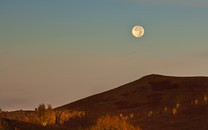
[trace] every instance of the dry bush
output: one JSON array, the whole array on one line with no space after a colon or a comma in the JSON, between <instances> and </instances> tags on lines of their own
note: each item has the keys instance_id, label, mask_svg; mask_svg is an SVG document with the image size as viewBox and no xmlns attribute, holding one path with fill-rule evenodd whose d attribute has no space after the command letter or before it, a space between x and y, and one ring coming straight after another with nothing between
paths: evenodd
<instances>
[{"instance_id":1,"label":"dry bush","mask_svg":"<svg viewBox=\"0 0 208 130\"><path fill-rule=\"evenodd\" d=\"M85 116L85 112L83 111L71 111L67 109L61 109L63 110L58 110L54 111L56 112L56 123L57 125L61 124L65 124L63 123L71 119L79 117L80 118Z\"/></svg>"},{"instance_id":2,"label":"dry bush","mask_svg":"<svg viewBox=\"0 0 208 130\"><path fill-rule=\"evenodd\" d=\"M168 109L167 106L165 106L164 111L165 112L167 112Z\"/></svg>"},{"instance_id":3,"label":"dry bush","mask_svg":"<svg viewBox=\"0 0 208 130\"><path fill-rule=\"evenodd\" d=\"M91 128L90 130L141 130L138 126L137 128L135 127L131 124L129 119L132 119L127 117L129 116L124 116L120 114L120 116L114 116L106 115L102 117L100 117L97 121L96 125Z\"/></svg>"},{"instance_id":4,"label":"dry bush","mask_svg":"<svg viewBox=\"0 0 208 130\"><path fill-rule=\"evenodd\" d=\"M176 105L176 109L179 109L180 105L178 102Z\"/></svg>"},{"instance_id":5,"label":"dry bush","mask_svg":"<svg viewBox=\"0 0 208 130\"><path fill-rule=\"evenodd\" d=\"M198 100L196 98L194 101L195 106L196 105L198 104Z\"/></svg>"},{"instance_id":6,"label":"dry bush","mask_svg":"<svg viewBox=\"0 0 208 130\"><path fill-rule=\"evenodd\" d=\"M149 111L148 113L148 117L151 117L153 113L153 111Z\"/></svg>"},{"instance_id":7,"label":"dry bush","mask_svg":"<svg viewBox=\"0 0 208 130\"><path fill-rule=\"evenodd\" d=\"M35 113L35 117L33 121L30 122L35 122L40 124L44 126L48 125L52 125L56 124L57 125L64 124L64 122L74 118L77 117L83 117L85 116L85 112L83 111L71 111L66 109L58 110L53 110L51 106L52 105L48 105L48 108L46 108L44 104L40 104L42 105L38 105L40 106L34 110L36 110Z\"/></svg>"},{"instance_id":8,"label":"dry bush","mask_svg":"<svg viewBox=\"0 0 208 130\"><path fill-rule=\"evenodd\" d=\"M0 115L0 117L9 119L16 120L24 122L32 122L34 119L35 117L34 114L35 116L34 112L27 112L20 110L21 111L9 112L2 112Z\"/></svg>"},{"instance_id":9,"label":"dry bush","mask_svg":"<svg viewBox=\"0 0 208 130\"><path fill-rule=\"evenodd\" d=\"M128 116L132 119L134 116L134 114L132 113Z\"/></svg>"},{"instance_id":10,"label":"dry bush","mask_svg":"<svg viewBox=\"0 0 208 130\"><path fill-rule=\"evenodd\" d=\"M59 125L64 123L64 122L74 118L78 118L86 116L84 111L71 111L66 109L62 110L53 110L51 105L45 106L44 104L40 104L35 110L33 113L32 111L30 112L22 111L22 110L11 113L9 112L4 112L0 113L0 118L4 118L21 121L26 122L36 123L42 125L42 126L51 125Z\"/></svg>"},{"instance_id":11,"label":"dry bush","mask_svg":"<svg viewBox=\"0 0 208 130\"><path fill-rule=\"evenodd\" d=\"M177 109L175 108L172 109L172 114L175 115L176 115L177 111Z\"/></svg>"},{"instance_id":12,"label":"dry bush","mask_svg":"<svg viewBox=\"0 0 208 130\"><path fill-rule=\"evenodd\" d=\"M38 123L44 126L48 125L52 125L55 124L56 116L54 111L51 106L52 105L48 105L48 108L46 108L44 104L40 104L42 105L38 105L40 106L36 109L35 114L34 122Z\"/></svg>"},{"instance_id":13,"label":"dry bush","mask_svg":"<svg viewBox=\"0 0 208 130\"><path fill-rule=\"evenodd\" d=\"M205 95L204 97L203 95L203 99L206 103L208 101L208 97Z\"/></svg>"}]
</instances>

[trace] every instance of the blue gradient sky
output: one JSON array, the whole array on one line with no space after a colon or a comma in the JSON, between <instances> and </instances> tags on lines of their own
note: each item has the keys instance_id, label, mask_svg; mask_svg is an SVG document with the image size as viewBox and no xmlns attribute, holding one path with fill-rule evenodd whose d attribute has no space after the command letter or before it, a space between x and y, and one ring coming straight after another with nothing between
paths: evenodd
<instances>
[{"instance_id":1,"label":"blue gradient sky","mask_svg":"<svg viewBox=\"0 0 208 130\"><path fill-rule=\"evenodd\" d=\"M173 1L161 0L78 0L74 1L64 0L60 1L54 0L37 0L33 1L25 0L11 1L0 1L0 107L5 110L26 109L34 109L38 104L42 103L51 104L55 107L61 105L101 92L108 90L137 79L145 75L154 73L167 75L186 76L208 76L208 43L207 45L208 37L208 0L177 0ZM131 36L131 28L137 24L142 25L145 29L145 33L144 37L138 39Z\"/></svg>"}]
</instances>

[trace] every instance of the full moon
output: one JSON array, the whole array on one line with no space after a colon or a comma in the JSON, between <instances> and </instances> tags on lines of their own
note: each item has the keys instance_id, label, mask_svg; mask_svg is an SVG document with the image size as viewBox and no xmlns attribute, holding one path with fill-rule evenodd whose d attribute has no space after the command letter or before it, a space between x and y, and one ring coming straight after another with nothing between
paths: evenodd
<instances>
[{"instance_id":1,"label":"full moon","mask_svg":"<svg viewBox=\"0 0 208 130\"><path fill-rule=\"evenodd\" d=\"M135 37L139 38L143 36L144 34L144 28L142 26L136 25L138 26L134 26L132 30L132 35Z\"/></svg>"}]
</instances>

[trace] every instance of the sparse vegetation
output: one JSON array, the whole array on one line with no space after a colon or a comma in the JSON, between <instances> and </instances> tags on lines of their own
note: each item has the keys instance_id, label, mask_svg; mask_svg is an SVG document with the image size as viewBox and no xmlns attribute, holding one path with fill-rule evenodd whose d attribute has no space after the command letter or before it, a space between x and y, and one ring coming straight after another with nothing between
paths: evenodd
<instances>
[{"instance_id":1,"label":"sparse vegetation","mask_svg":"<svg viewBox=\"0 0 208 130\"><path fill-rule=\"evenodd\" d=\"M65 122L76 117L80 117L80 118L85 116L85 112L83 111L71 111L66 109L58 110L53 110L51 106L52 105L48 105L48 108L46 108L44 104L42 104L36 109L35 114L35 122L40 124L44 126L48 125L52 125L56 124L57 125L61 125L65 123L63 122Z\"/></svg>"},{"instance_id":2,"label":"sparse vegetation","mask_svg":"<svg viewBox=\"0 0 208 130\"><path fill-rule=\"evenodd\" d=\"M36 122L44 126L49 125L55 124L55 118L56 120L55 112L53 110L51 104L50 106L49 104L47 109L44 104L42 104L36 109L35 114L35 122Z\"/></svg>"},{"instance_id":3,"label":"sparse vegetation","mask_svg":"<svg viewBox=\"0 0 208 130\"><path fill-rule=\"evenodd\" d=\"M6 119L6 125L0 125L0 129L8 127L12 127L12 129L17 129L22 130L21 125L24 124L28 125L27 130L34 130L30 127L40 130L44 129L57 130L63 129L64 130L72 129L87 130L139 130L142 128L136 127L139 123L144 128L157 128L155 120L162 121L168 118L170 118L166 123L168 127L168 121L175 121L179 119L186 121L189 119L184 119L184 115L192 117L196 116L198 119L197 115L199 111L202 112L206 111L206 106L208 102L208 98L205 92L195 95L187 97L178 95L174 98L164 93L160 94L159 89L155 94L151 94L148 99L141 103L140 101L136 102L137 101L131 102L130 100L120 101L119 104L114 104L115 108L105 109L101 108L95 101L90 99L90 103L93 103L93 106L96 105L96 109L91 109L92 107L88 105L89 101L85 101L81 102L81 106L76 107L72 106L64 106L53 110L51 105L47 105L42 104L37 107L34 111L24 111L22 110L10 112L2 111L0 108L0 119ZM103 101L103 104L108 103L115 103L115 101L109 101L110 99L106 100L106 96L102 97L103 98L98 97L97 101ZM79 110L87 110L87 115L85 115L85 111L73 111L68 108L79 108ZM109 113L113 114L100 117L98 117L101 113L104 114L108 112L108 110L113 110ZM201 118L205 118L206 114L202 115L201 113ZM107 108L112 106L108 105L104 106ZM152 122L152 126L147 126ZM165 102L156 102L161 100ZM10 122L15 122L15 125L14 125ZM20 125L16 125L17 123L22 124ZM158 84L159 87L162 84ZM150 105L156 105L153 107ZM98 110L95 113L94 110ZM113 115L115 113L118 115ZM118 102L116 99L116 103ZM142 107L140 108L140 104ZM158 104L151 104L156 103ZM191 111L194 110L194 112Z\"/></svg>"},{"instance_id":4,"label":"sparse vegetation","mask_svg":"<svg viewBox=\"0 0 208 130\"><path fill-rule=\"evenodd\" d=\"M2 118L5 118L11 120L16 120L21 122L25 122L39 124L46 127L47 126L51 126L55 125L58 126L63 124L67 121L71 120L75 118L80 118L85 116L85 112L83 111L73 111L66 109L62 109L56 110L52 109L52 106L50 105L46 106L45 104L40 104L36 109L35 107L35 111L21 111L23 110L12 112L2 112L0 115L0 120L2 116Z\"/></svg>"},{"instance_id":5,"label":"sparse vegetation","mask_svg":"<svg viewBox=\"0 0 208 130\"><path fill-rule=\"evenodd\" d=\"M65 109L61 110L57 110L55 111L56 115L56 123L57 125L64 124L64 122L74 118L77 117L79 117L80 118L85 116L85 112L83 111L72 111Z\"/></svg>"},{"instance_id":6,"label":"sparse vegetation","mask_svg":"<svg viewBox=\"0 0 208 130\"><path fill-rule=\"evenodd\" d=\"M97 121L96 125L91 128L90 130L142 130L138 127L134 127L131 123L130 125L130 119L132 119L127 116L114 116L106 115L104 116L99 118Z\"/></svg>"},{"instance_id":7,"label":"sparse vegetation","mask_svg":"<svg viewBox=\"0 0 208 130\"><path fill-rule=\"evenodd\" d=\"M21 111L16 111L15 114L10 114L10 112L3 112L0 108L0 113L1 113L0 117L7 117L5 118L31 123L36 123L41 125L45 128L52 126L56 127L57 126L64 126L66 121L73 120L73 118L81 118L85 116L85 112L83 111L73 111L66 109L60 109L54 110L50 104L46 107L43 103L36 108L34 112L27 112L20 110ZM91 130L121 130L119 129L128 130L141 130L141 128L137 127L135 127L132 123L135 116L134 113L130 113L128 116L121 113L117 116L114 116L106 115L97 119L96 125L93 126L88 129ZM178 113L178 109L182 106L180 105L182 104L176 103L174 107L169 109L171 110L170 111L172 115L176 115ZM156 111L154 115L153 115L153 111L146 112L147 116L147 117L151 117L158 114ZM193 100L192 99L192 104L198 104L203 102L199 102L197 98ZM163 110L164 112L168 112L169 108L166 105ZM7 125L2 125L0 122L0 130L7 127L5 126ZM207 101L207 96L203 96L203 101ZM86 127L85 126L81 126L79 130L86 129Z\"/></svg>"}]
</instances>

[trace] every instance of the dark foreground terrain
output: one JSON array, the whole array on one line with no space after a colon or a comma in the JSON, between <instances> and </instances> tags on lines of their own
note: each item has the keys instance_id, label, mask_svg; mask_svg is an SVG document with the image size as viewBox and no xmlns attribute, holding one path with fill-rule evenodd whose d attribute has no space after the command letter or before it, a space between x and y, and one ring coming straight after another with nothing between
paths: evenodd
<instances>
[{"instance_id":1,"label":"dark foreground terrain","mask_svg":"<svg viewBox=\"0 0 208 130\"><path fill-rule=\"evenodd\" d=\"M79 128L85 129L95 124L98 118L106 114L123 116L128 115L133 115L131 123L136 126L140 126L144 130L208 130L208 77L173 77L158 75L149 75L135 81L103 93L97 94L69 104L56 108L55 110L67 109L79 111L85 111L86 115L84 118L76 118L63 123L65 124L58 126L46 126L44 127L36 124L21 122L17 121L19 119L6 121L11 127L15 127L19 130L27 129L33 130L28 127L39 130L46 129L54 130L61 129L59 130L70 129L75 130Z\"/></svg>"}]
</instances>

